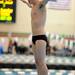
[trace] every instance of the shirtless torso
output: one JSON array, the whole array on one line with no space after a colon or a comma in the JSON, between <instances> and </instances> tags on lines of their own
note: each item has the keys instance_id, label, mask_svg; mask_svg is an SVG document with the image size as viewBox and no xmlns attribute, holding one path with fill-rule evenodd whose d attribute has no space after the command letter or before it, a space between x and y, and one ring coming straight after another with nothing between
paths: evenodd
<instances>
[{"instance_id":1,"label":"shirtless torso","mask_svg":"<svg viewBox=\"0 0 75 75\"><path fill-rule=\"evenodd\" d=\"M32 8L31 11L31 23L32 27L31 25L32 29L32 33L34 35L32 36L37 35L45 34L45 30L44 30L46 18L46 6L45 5L47 4L48 0L28 0L29 3L28 3L24 0L20 0L25 3L31 8Z\"/></svg>"},{"instance_id":2,"label":"shirtless torso","mask_svg":"<svg viewBox=\"0 0 75 75\"><path fill-rule=\"evenodd\" d=\"M45 34L44 28L46 19L46 10L45 6L41 3L40 2L38 3L32 7L31 16L32 30L33 35L38 35Z\"/></svg>"}]
</instances>

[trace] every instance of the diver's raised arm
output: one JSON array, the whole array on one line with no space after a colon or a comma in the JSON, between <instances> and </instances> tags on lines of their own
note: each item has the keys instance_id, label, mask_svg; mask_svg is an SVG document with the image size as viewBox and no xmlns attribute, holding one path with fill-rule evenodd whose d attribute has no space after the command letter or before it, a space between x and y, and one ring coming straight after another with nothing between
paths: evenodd
<instances>
[{"instance_id":1,"label":"diver's raised arm","mask_svg":"<svg viewBox=\"0 0 75 75\"><path fill-rule=\"evenodd\" d=\"M32 5L26 1L25 0L21 0L22 2L28 5L28 7L32 8Z\"/></svg>"}]
</instances>

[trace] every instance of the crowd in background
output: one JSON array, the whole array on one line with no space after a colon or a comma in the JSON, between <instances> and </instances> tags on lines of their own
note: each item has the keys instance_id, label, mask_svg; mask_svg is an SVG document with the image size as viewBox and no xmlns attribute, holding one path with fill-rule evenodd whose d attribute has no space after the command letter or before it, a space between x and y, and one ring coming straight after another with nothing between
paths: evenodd
<instances>
[{"instance_id":1,"label":"crowd in background","mask_svg":"<svg viewBox=\"0 0 75 75\"><path fill-rule=\"evenodd\" d=\"M10 37L12 38L6 37L0 37L0 54L25 54L30 55L28 54L33 54L32 49L32 43L31 38L32 40L32 35L31 35L27 38L26 38L22 37L24 38L20 37L21 38L15 37ZM56 36L56 37L52 35L52 36L47 35L49 42L49 47L46 48L46 54L49 55L53 55L68 56L75 56L75 39L71 39L71 42L70 40L66 40L62 37Z\"/></svg>"}]
</instances>

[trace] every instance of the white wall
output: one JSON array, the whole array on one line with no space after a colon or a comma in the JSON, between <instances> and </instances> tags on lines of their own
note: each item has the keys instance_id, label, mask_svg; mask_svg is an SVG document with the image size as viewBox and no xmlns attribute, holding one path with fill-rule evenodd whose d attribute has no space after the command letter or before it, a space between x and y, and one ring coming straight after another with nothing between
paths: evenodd
<instances>
[{"instance_id":1,"label":"white wall","mask_svg":"<svg viewBox=\"0 0 75 75\"><path fill-rule=\"evenodd\" d=\"M58 10L47 10L47 19L46 23L47 27L46 25L46 30L50 31L51 32L56 32L60 33L73 34L75 31L75 0L71 0L70 6L70 10L66 10L68 11L64 10L65 11Z\"/></svg>"},{"instance_id":2,"label":"white wall","mask_svg":"<svg viewBox=\"0 0 75 75\"><path fill-rule=\"evenodd\" d=\"M5 32L11 32L9 31L14 32L21 32L19 33L23 32L22 33L31 31L30 28L30 9L23 3L19 0L15 0L17 1L16 14L16 23L14 24L0 24L0 31ZM27 29L29 30L26 30Z\"/></svg>"},{"instance_id":3,"label":"white wall","mask_svg":"<svg viewBox=\"0 0 75 75\"><path fill-rule=\"evenodd\" d=\"M70 9L71 10L63 11L57 10L47 9L47 14L46 27L46 31L59 33L70 34L74 34L75 30L75 20L74 22L75 18L75 0L71 0ZM27 33L31 32L31 20L30 22L31 18L30 17L31 13L31 9L29 8L23 3L19 0L17 0L17 6L16 10L17 8L16 13L17 13L16 18L16 23L14 24L7 24L9 25L5 24L0 24L0 31L5 32L11 32L9 31L14 32L23 32L21 33L27 32Z\"/></svg>"}]
</instances>

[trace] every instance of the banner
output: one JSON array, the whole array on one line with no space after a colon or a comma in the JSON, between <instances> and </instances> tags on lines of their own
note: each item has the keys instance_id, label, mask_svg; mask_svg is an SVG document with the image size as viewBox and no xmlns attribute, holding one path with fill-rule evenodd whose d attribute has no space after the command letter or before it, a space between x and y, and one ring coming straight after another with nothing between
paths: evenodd
<instances>
[{"instance_id":1,"label":"banner","mask_svg":"<svg viewBox=\"0 0 75 75\"><path fill-rule=\"evenodd\" d=\"M15 19L16 15L16 0L0 0L0 23L4 23L2 22L6 23L4 22L11 22L9 23L14 22L15 22L16 18Z\"/></svg>"},{"instance_id":2,"label":"banner","mask_svg":"<svg viewBox=\"0 0 75 75\"><path fill-rule=\"evenodd\" d=\"M70 4L71 0L49 0L48 4L48 8L52 9L63 10L69 10L70 8Z\"/></svg>"}]
</instances>

